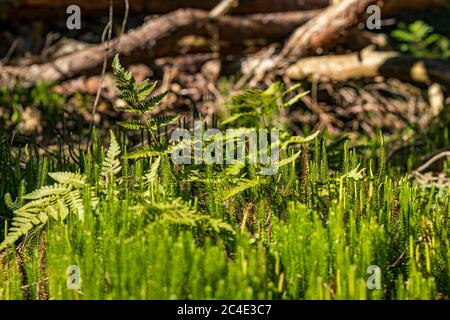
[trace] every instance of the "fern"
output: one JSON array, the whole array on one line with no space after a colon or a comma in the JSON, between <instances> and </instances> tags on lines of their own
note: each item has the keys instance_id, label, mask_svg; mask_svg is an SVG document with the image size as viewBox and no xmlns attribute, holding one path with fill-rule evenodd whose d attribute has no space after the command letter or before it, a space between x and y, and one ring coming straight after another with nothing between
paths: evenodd
<instances>
[{"instance_id":1,"label":"fern","mask_svg":"<svg viewBox=\"0 0 450 320\"><path fill-rule=\"evenodd\" d=\"M289 145L294 144L301 144L308 143L315 140L318 136L320 132L321 131L316 131L315 133L306 137L294 136L289 138L288 140L284 141L282 145L283 149L286 149Z\"/></svg>"},{"instance_id":2,"label":"fern","mask_svg":"<svg viewBox=\"0 0 450 320\"><path fill-rule=\"evenodd\" d=\"M127 159L134 159L147 158L152 157L161 156L170 152L170 150L169 145L153 145L151 146L146 146L137 148L132 151L127 155Z\"/></svg>"},{"instance_id":3,"label":"fern","mask_svg":"<svg viewBox=\"0 0 450 320\"><path fill-rule=\"evenodd\" d=\"M167 96L168 92L164 92L164 93L154 96L145 101L139 100L143 102L141 102L138 104L137 105L139 112L143 113L147 113L149 112L155 107L161 103L163 99Z\"/></svg>"},{"instance_id":4,"label":"fern","mask_svg":"<svg viewBox=\"0 0 450 320\"><path fill-rule=\"evenodd\" d=\"M56 172L54 173L49 173L49 176L55 180L56 181L62 184L71 185L80 188L84 186L86 184L85 177L75 173L67 172Z\"/></svg>"},{"instance_id":5,"label":"fern","mask_svg":"<svg viewBox=\"0 0 450 320\"><path fill-rule=\"evenodd\" d=\"M238 126L247 127L267 127L271 126L280 110L288 108L296 104L296 103L309 92L294 93L300 88L300 85L294 85L286 91L284 85L280 82L276 82L265 90L254 89L250 89L234 96L226 105L227 110L231 113L222 123L224 125L232 123Z\"/></svg>"},{"instance_id":6,"label":"fern","mask_svg":"<svg viewBox=\"0 0 450 320\"><path fill-rule=\"evenodd\" d=\"M158 147L160 152L156 152L150 147L144 147L131 153L127 159L136 159L162 155L167 150L162 150L163 147L168 148L168 145L163 146L157 138L159 128L167 126L177 120L178 116L170 116L150 117L146 115L160 104L169 92L164 92L157 95L151 96L155 90L157 83L147 79L138 84L132 75L121 65L118 54L113 60L112 68L117 80L117 87L119 91L119 97L126 101L129 105L124 108L124 111L132 113L141 118L124 121L120 121L116 123L124 129L129 131L144 130L153 138L154 142Z\"/></svg>"},{"instance_id":7,"label":"fern","mask_svg":"<svg viewBox=\"0 0 450 320\"><path fill-rule=\"evenodd\" d=\"M65 195L66 194L72 190L72 186L71 185L59 184L55 184L50 186L45 186L31 193L24 196L23 198L26 200L36 200L44 198L44 197L55 196Z\"/></svg>"},{"instance_id":8,"label":"fern","mask_svg":"<svg viewBox=\"0 0 450 320\"><path fill-rule=\"evenodd\" d=\"M222 200L227 200L236 195L243 192L244 191L255 187L260 185L265 182L265 179L255 179L253 180L242 180L237 183L236 186L226 192L225 193L223 197L224 199Z\"/></svg>"},{"instance_id":9,"label":"fern","mask_svg":"<svg viewBox=\"0 0 450 320\"><path fill-rule=\"evenodd\" d=\"M85 177L79 174L67 172L58 172L49 174L57 183L49 186L45 186L29 194L23 196L23 200L32 200L15 210L11 226L5 239L0 245L0 251L13 244L22 237L26 236L36 229L43 227L47 222L49 217L59 221L65 220L69 213L73 212L77 214L80 220L84 220L84 205L82 201L80 191L85 185Z\"/></svg>"},{"instance_id":10,"label":"fern","mask_svg":"<svg viewBox=\"0 0 450 320\"><path fill-rule=\"evenodd\" d=\"M151 166L149 173L146 175L146 179L148 184L151 184L155 182L157 178L158 170L160 166L161 161L161 157L157 157L155 161Z\"/></svg>"},{"instance_id":11,"label":"fern","mask_svg":"<svg viewBox=\"0 0 450 320\"><path fill-rule=\"evenodd\" d=\"M164 115L166 116L161 116L150 119L146 121L144 120L135 120L133 119L125 121L120 121L116 122L119 126L127 130L133 131L140 130L155 130L159 128L159 127L163 127L168 125L178 120L180 116L174 116Z\"/></svg>"},{"instance_id":12,"label":"fern","mask_svg":"<svg viewBox=\"0 0 450 320\"><path fill-rule=\"evenodd\" d=\"M121 160L117 159L121 152L120 147L115 137L114 133L110 130L110 146L108 150L105 158L102 165L102 174L105 178L109 178L115 175L120 172L121 168L120 161Z\"/></svg>"},{"instance_id":13,"label":"fern","mask_svg":"<svg viewBox=\"0 0 450 320\"><path fill-rule=\"evenodd\" d=\"M145 100L148 96L152 94L156 87L157 83L158 82L153 82L151 85L149 79L145 79L145 80L141 82L142 83L136 85L136 89L138 94L138 100L141 101Z\"/></svg>"},{"instance_id":14,"label":"fern","mask_svg":"<svg viewBox=\"0 0 450 320\"><path fill-rule=\"evenodd\" d=\"M78 216L80 220L84 220L84 207L80 192L77 189L76 191L72 191L66 194L64 198L65 203L68 204L69 207L71 211L77 213Z\"/></svg>"},{"instance_id":15,"label":"fern","mask_svg":"<svg viewBox=\"0 0 450 320\"><path fill-rule=\"evenodd\" d=\"M223 232L234 233L234 231L230 225L219 219L214 219L208 215L200 214L186 202L179 198L170 198L162 202L148 203L147 201L146 205L148 212L154 214L162 224L169 224L187 227L190 228L198 227L218 233Z\"/></svg>"},{"instance_id":16,"label":"fern","mask_svg":"<svg viewBox=\"0 0 450 320\"><path fill-rule=\"evenodd\" d=\"M141 130L146 129L146 125L142 120L138 120L130 119L132 120L122 121L117 121L116 124L121 127L127 130L133 131L134 130Z\"/></svg>"},{"instance_id":17,"label":"fern","mask_svg":"<svg viewBox=\"0 0 450 320\"><path fill-rule=\"evenodd\" d=\"M150 98L148 97L154 92L157 82L151 83L148 79L137 84L131 73L124 68L120 63L119 57L117 54L112 64L113 71L117 81L117 87L119 90L119 97L121 98L130 104L127 108L128 111L132 111L137 114L143 114L149 112L161 102L167 94L167 91L161 94Z\"/></svg>"}]
</instances>

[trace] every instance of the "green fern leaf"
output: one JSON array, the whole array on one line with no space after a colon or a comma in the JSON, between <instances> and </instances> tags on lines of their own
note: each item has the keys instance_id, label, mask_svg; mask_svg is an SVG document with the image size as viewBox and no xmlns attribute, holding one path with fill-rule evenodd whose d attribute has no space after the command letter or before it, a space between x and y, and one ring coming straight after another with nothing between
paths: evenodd
<instances>
[{"instance_id":1,"label":"green fern leaf","mask_svg":"<svg viewBox=\"0 0 450 320\"><path fill-rule=\"evenodd\" d=\"M225 193L223 197L224 199L222 200L227 200L236 195L248 189L253 188L262 184L264 180L265 179L258 179L256 180L243 180L241 181L233 188Z\"/></svg>"},{"instance_id":2,"label":"green fern leaf","mask_svg":"<svg viewBox=\"0 0 450 320\"><path fill-rule=\"evenodd\" d=\"M80 188L84 186L86 182L85 177L81 175L76 173L66 172L56 172L52 173L49 173L49 176L53 179L59 183L73 186L76 188Z\"/></svg>"},{"instance_id":3,"label":"green fern leaf","mask_svg":"<svg viewBox=\"0 0 450 320\"><path fill-rule=\"evenodd\" d=\"M116 55L113 61L112 66L113 71L115 75L118 79L120 83L128 83L128 82L132 81L133 77L131 73L124 68L122 66L120 62L119 55Z\"/></svg>"},{"instance_id":4,"label":"green fern leaf","mask_svg":"<svg viewBox=\"0 0 450 320\"><path fill-rule=\"evenodd\" d=\"M135 150L131 152L127 155L127 159L137 159L161 156L170 152L170 149L168 145L163 145L159 146L154 145L150 146L146 146L137 148Z\"/></svg>"},{"instance_id":5,"label":"green fern leaf","mask_svg":"<svg viewBox=\"0 0 450 320\"><path fill-rule=\"evenodd\" d=\"M117 159L121 152L120 146L119 145L115 137L114 133L110 130L110 146L108 150L102 166L102 176L107 177L117 174L121 170L120 161L121 160Z\"/></svg>"},{"instance_id":6,"label":"green fern leaf","mask_svg":"<svg viewBox=\"0 0 450 320\"><path fill-rule=\"evenodd\" d=\"M117 121L116 124L128 130L142 130L147 128L146 124L141 120L129 120L125 121Z\"/></svg>"},{"instance_id":7,"label":"green fern leaf","mask_svg":"<svg viewBox=\"0 0 450 320\"><path fill-rule=\"evenodd\" d=\"M286 149L288 145L293 144L299 144L308 143L316 139L320 132L321 131L316 131L315 133L306 137L294 136L290 138L286 141L283 144L283 149Z\"/></svg>"},{"instance_id":8,"label":"green fern leaf","mask_svg":"<svg viewBox=\"0 0 450 320\"><path fill-rule=\"evenodd\" d=\"M179 120L179 116L166 115L162 115L164 116L161 116L150 119L149 124L151 129L155 129L163 127L171 124Z\"/></svg>"},{"instance_id":9,"label":"green fern leaf","mask_svg":"<svg viewBox=\"0 0 450 320\"><path fill-rule=\"evenodd\" d=\"M298 152L291 156L280 161L278 165L280 167L282 167L289 164L293 163L300 155L302 150L299 150Z\"/></svg>"},{"instance_id":10,"label":"green fern leaf","mask_svg":"<svg viewBox=\"0 0 450 320\"><path fill-rule=\"evenodd\" d=\"M59 199L55 205L55 209L56 208L58 213L58 217L61 221L65 220L69 213L69 209L66 205L62 199Z\"/></svg>"},{"instance_id":11,"label":"green fern leaf","mask_svg":"<svg viewBox=\"0 0 450 320\"><path fill-rule=\"evenodd\" d=\"M24 199L29 200L35 200L50 196L57 195L63 195L71 191L72 187L67 185L61 184L53 184L55 185L47 186L43 187L29 194L24 196Z\"/></svg>"},{"instance_id":12,"label":"green fern leaf","mask_svg":"<svg viewBox=\"0 0 450 320\"><path fill-rule=\"evenodd\" d=\"M141 112L142 113L146 113L150 111L155 107L161 103L163 99L167 96L168 92L164 92L164 93L157 95L154 96L147 100L147 101L140 103L138 107Z\"/></svg>"},{"instance_id":13,"label":"green fern leaf","mask_svg":"<svg viewBox=\"0 0 450 320\"><path fill-rule=\"evenodd\" d=\"M136 85L136 89L139 102L144 100L153 93L157 85L157 83L156 81L151 84L149 79L147 79Z\"/></svg>"},{"instance_id":14,"label":"green fern leaf","mask_svg":"<svg viewBox=\"0 0 450 320\"><path fill-rule=\"evenodd\" d=\"M150 171L146 176L146 177L148 184L151 184L155 182L157 178L158 171L161 161L161 157L157 157L157 158L153 164L151 166Z\"/></svg>"},{"instance_id":15,"label":"green fern leaf","mask_svg":"<svg viewBox=\"0 0 450 320\"><path fill-rule=\"evenodd\" d=\"M223 126L224 125L234 122L239 119L246 116L256 116L259 114L256 112L243 112L241 113L236 113L227 118L223 121L221 122Z\"/></svg>"},{"instance_id":16,"label":"green fern leaf","mask_svg":"<svg viewBox=\"0 0 450 320\"><path fill-rule=\"evenodd\" d=\"M79 191L75 190L76 191L69 192L65 197L65 201L69 206L71 210L77 213L80 220L83 221L84 219L84 206Z\"/></svg>"},{"instance_id":17,"label":"green fern leaf","mask_svg":"<svg viewBox=\"0 0 450 320\"><path fill-rule=\"evenodd\" d=\"M3 251L7 247L14 244L18 240L23 236L27 235L35 227L43 224L41 219L42 215L36 215L30 214L28 218L20 217L15 217L12 222L8 233L4 241L0 245L0 251Z\"/></svg>"},{"instance_id":18,"label":"green fern leaf","mask_svg":"<svg viewBox=\"0 0 450 320\"><path fill-rule=\"evenodd\" d=\"M165 224L165 223L188 227L201 227L212 231L218 233L223 231L231 233L235 233L230 225L222 221L223 220L213 218L207 215L201 214L199 213L187 203L178 197L173 199L168 199L164 202L148 203L146 205L150 212L157 215L159 222Z\"/></svg>"}]
</instances>

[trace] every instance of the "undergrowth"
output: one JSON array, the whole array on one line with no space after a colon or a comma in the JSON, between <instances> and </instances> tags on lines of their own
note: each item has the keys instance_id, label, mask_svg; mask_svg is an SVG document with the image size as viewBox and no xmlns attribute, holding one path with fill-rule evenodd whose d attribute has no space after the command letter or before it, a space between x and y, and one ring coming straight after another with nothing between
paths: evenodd
<instances>
[{"instance_id":1,"label":"undergrowth","mask_svg":"<svg viewBox=\"0 0 450 320\"><path fill-rule=\"evenodd\" d=\"M89 148L79 152L75 160L67 157L60 150L55 158L41 157L34 146L28 145L13 154L6 139L0 143L0 194L5 200L1 206L2 230L0 252L0 299L432 299L449 297L450 291L450 207L449 188L418 184L388 164L382 137L370 153L370 147L352 146L347 138L331 141L317 133L307 137L293 136L284 130L281 134L280 151L282 156L276 174L263 177L257 164L202 164L176 165L170 160L174 145L169 139L169 125L174 123L193 131L176 116L152 117L151 112L162 100L166 94L152 95L157 85L148 81L137 84L116 58L113 65L122 97L129 105L123 111L132 113L133 120L118 123L118 129L109 133L109 147L103 147L104 134L93 131ZM230 101L230 113L223 126L238 122L241 127L271 128L277 113L294 104L302 96L297 87L286 90L278 84L265 91L250 90ZM75 266L81 273L76 289L69 286L72 274L66 272ZM142 134L137 146L128 139L129 130ZM444 126L437 134L449 146L448 128ZM380 277L374 283L371 271L380 270ZM448 173L450 162L443 161L443 170Z\"/></svg>"}]
</instances>

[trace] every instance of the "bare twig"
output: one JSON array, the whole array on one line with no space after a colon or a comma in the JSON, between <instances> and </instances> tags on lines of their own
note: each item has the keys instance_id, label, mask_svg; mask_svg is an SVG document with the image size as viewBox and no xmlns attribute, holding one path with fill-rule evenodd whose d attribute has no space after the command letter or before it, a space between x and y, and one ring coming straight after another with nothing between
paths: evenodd
<instances>
[{"instance_id":1,"label":"bare twig","mask_svg":"<svg viewBox=\"0 0 450 320\"><path fill-rule=\"evenodd\" d=\"M114 0L109 0L109 20L107 25L104 30L102 37L102 42L106 41L105 40L106 32L108 35L108 39L103 60L103 64L102 68L101 79L96 95L92 111L92 116L91 121L90 128L89 132L91 132L94 124L96 111L100 98L102 90L105 77L108 60L108 56L110 49L110 42L112 38L113 20Z\"/></svg>"},{"instance_id":2,"label":"bare twig","mask_svg":"<svg viewBox=\"0 0 450 320\"><path fill-rule=\"evenodd\" d=\"M439 153L426 162L414 171L419 173L424 171L425 170L434 163L439 160L445 157L450 157L450 151L446 151Z\"/></svg>"},{"instance_id":3,"label":"bare twig","mask_svg":"<svg viewBox=\"0 0 450 320\"><path fill-rule=\"evenodd\" d=\"M124 0L125 6L125 11L120 33L118 40L111 49L110 44L112 39L113 21L113 14L114 1L110 0L109 21L106 27L102 36L102 42L106 41L105 40L105 35L107 31L108 37L107 45L104 57L102 69L101 78L98 89L96 95L93 107L90 128L89 132L91 132L95 118L96 112L103 88L103 84L105 79L108 62L109 51L114 49L117 46L125 32L128 19L129 11L129 0Z\"/></svg>"},{"instance_id":4,"label":"bare twig","mask_svg":"<svg viewBox=\"0 0 450 320\"><path fill-rule=\"evenodd\" d=\"M5 57L3 58L1 62L5 64L9 62L10 59L17 47L19 43L19 41L16 37L12 43L9 48L7 52Z\"/></svg>"},{"instance_id":5,"label":"bare twig","mask_svg":"<svg viewBox=\"0 0 450 320\"><path fill-rule=\"evenodd\" d=\"M398 266L401 262L405 254L405 252L402 252L402 253L397 259L394 263L388 266L387 270L391 270Z\"/></svg>"},{"instance_id":6,"label":"bare twig","mask_svg":"<svg viewBox=\"0 0 450 320\"><path fill-rule=\"evenodd\" d=\"M446 178L444 173L438 176L432 176L421 173L424 171L437 161L445 157L450 157L450 151L445 151L437 154L418 168L411 173L410 177L415 178L418 182L423 184L427 186L433 185L439 188L445 188L450 187L450 180L447 176Z\"/></svg>"}]
</instances>

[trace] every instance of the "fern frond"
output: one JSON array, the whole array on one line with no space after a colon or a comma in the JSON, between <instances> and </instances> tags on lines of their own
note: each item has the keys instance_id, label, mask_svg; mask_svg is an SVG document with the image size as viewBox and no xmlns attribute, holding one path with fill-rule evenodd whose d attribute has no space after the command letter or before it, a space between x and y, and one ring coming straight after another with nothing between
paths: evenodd
<instances>
[{"instance_id":1,"label":"fern frond","mask_svg":"<svg viewBox=\"0 0 450 320\"><path fill-rule=\"evenodd\" d=\"M84 176L80 174L69 172L55 172L53 173L49 173L49 176L53 179L59 183L63 184L70 185L76 188L80 188L84 186L86 182L86 180Z\"/></svg>"},{"instance_id":2,"label":"fern frond","mask_svg":"<svg viewBox=\"0 0 450 320\"><path fill-rule=\"evenodd\" d=\"M241 162L237 161L234 161L234 162L227 167L226 166L225 172L225 176L237 176L245 166L245 164Z\"/></svg>"},{"instance_id":3,"label":"fern frond","mask_svg":"<svg viewBox=\"0 0 450 320\"><path fill-rule=\"evenodd\" d=\"M152 184L157 178L158 171L161 161L161 157L157 157L157 158L153 164L152 164L149 172L146 176L146 179L148 184Z\"/></svg>"},{"instance_id":4,"label":"fern frond","mask_svg":"<svg viewBox=\"0 0 450 320\"><path fill-rule=\"evenodd\" d=\"M63 195L72 190L72 187L68 185L60 184L53 184L55 185L45 186L31 193L24 196L24 199L29 200L36 200L41 199L45 197L56 195Z\"/></svg>"},{"instance_id":5,"label":"fern frond","mask_svg":"<svg viewBox=\"0 0 450 320\"><path fill-rule=\"evenodd\" d=\"M280 161L278 164L279 167L282 167L289 164L293 163L300 155L302 151L303 150L299 150L298 152L291 156Z\"/></svg>"},{"instance_id":6,"label":"fern frond","mask_svg":"<svg viewBox=\"0 0 450 320\"><path fill-rule=\"evenodd\" d=\"M23 236L29 234L31 230L37 226L43 225L48 219L47 215L43 211L39 211L39 213L37 214L28 213L26 217L23 215L14 217L5 240L0 244L0 251L3 251L7 247L14 244L18 240Z\"/></svg>"},{"instance_id":7,"label":"fern frond","mask_svg":"<svg viewBox=\"0 0 450 320\"><path fill-rule=\"evenodd\" d=\"M221 122L223 124L221 125L225 125L234 122L239 119L246 116L256 116L259 114L256 112L243 112L241 113L236 113L225 119Z\"/></svg>"},{"instance_id":8,"label":"fern frond","mask_svg":"<svg viewBox=\"0 0 450 320\"><path fill-rule=\"evenodd\" d=\"M141 120L137 120L131 119L133 120L121 121L117 121L116 124L123 128L127 129L128 130L142 130L147 128L146 124Z\"/></svg>"},{"instance_id":9,"label":"fern frond","mask_svg":"<svg viewBox=\"0 0 450 320\"><path fill-rule=\"evenodd\" d=\"M156 146L158 145L153 145L151 146L146 146L137 148L133 151L131 152L127 155L127 159L137 159L153 157L157 156L161 156L170 152L170 146L168 145L164 145Z\"/></svg>"},{"instance_id":10,"label":"fern frond","mask_svg":"<svg viewBox=\"0 0 450 320\"><path fill-rule=\"evenodd\" d=\"M12 245L19 239L24 235L28 234L31 229L33 229L34 225L30 222L26 222L28 223L19 224L18 226L11 227L9 232L5 239L0 245L0 251L2 251L8 247L8 246Z\"/></svg>"},{"instance_id":11,"label":"fern frond","mask_svg":"<svg viewBox=\"0 0 450 320\"><path fill-rule=\"evenodd\" d=\"M199 213L187 203L178 197L174 199L167 199L168 201L152 203L146 205L152 213L157 215L158 219L162 223L172 224L180 226L191 227L200 227L219 233L223 231L231 233L235 233L230 225L219 219L216 219L204 214Z\"/></svg>"},{"instance_id":12,"label":"fern frond","mask_svg":"<svg viewBox=\"0 0 450 320\"><path fill-rule=\"evenodd\" d=\"M27 213L36 213L48 206L54 201L64 196L64 193L60 194L57 194L37 199L27 203L14 211L15 214L20 215Z\"/></svg>"},{"instance_id":13,"label":"fern frond","mask_svg":"<svg viewBox=\"0 0 450 320\"><path fill-rule=\"evenodd\" d=\"M108 150L102 166L102 176L106 177L117 174L117 173L121 171L120 160L116 158L120 155L121 151L120 146L117 141L113 132L111 130L110 133L110 146Z\"/></svg>"},{"instance_id":14,"label":"fern frond","mask_svg":"<svg viewBox=\"0 0 450 320\"><path fill-rule=\"evenodd\" d=\"M123 100L131 104L137 104L138 102L138 98L134 95L135 91L127 88L122 88L118 86L120 92L117 96L118 98ZM139 109L135 109L139 111L140 113Z\"/></svg>"},{"instance_id":15,"label":"fern frond","mask_svg":"<svg viewBox=\"0 0 450 320\"><path fill-rule=\"evenodd\" d=\"M282 148L285 149L291 144L301 144L308 143L316 139L320 132L321 131L317 131L314 133L306 137L294 136L290 138L282 144Z\"/></svg>"},{"instance_id":16,"label":"fern frond","mask_svg":"<svg viewBox=\"0 0 450 320\"><path fill-rule=\"evenodd\" d=\"M311 92L307 91L298 94L285 103L283 105L284 108L288 108L292 106L297 103L300 99L306 96Z\"/></svg>"},{"instance_id":17,"label":"fern frond","mask_svg":"<svg viewBox=\"0 0 450 320\"><path fill-rule=\"evenodd\" d=\"M55 210L56 209L58 213L57 217L62 221L65 220L69 213L70 212L68 207L66 206L65 202L61 199L60 199L56 202L55 206Z\"/></svg>"},{"instance_id":18,"label":"fern frond","mask_svg":"<svg viewBox=\"0 0 450 320\"><path fill-rule=\"evenodd\" d=\"M136 85L136 90L139 102L140 101L142 101L152 94L155 89L157 85L157 83L156 81L150 84L150 80L148 79L146 79L140 83Z\"/></svg>"},{"instance_id":19,"label":"fern frond","mask_svg":"<svg viewBox=\"0 0 450 320\"><path fill-rule=\"evenodd\" d=\"M125 121L117 121L116 124L126 129L131 131L142 130L154 130L168 125L178 120L179 116L164 115L157 117L146 120L148 121L142 120L137 120L133 119Z\"/></svg>"},{"instance_id":20,"label":"fern frond","mask_svg":"<svg viewBox=\"0 0 450 320\"><path fill-rule=\"evenodd\" d=\"M233 188L229 190L223 195L224 199L222 200L227 200L232 197L248 189L253 188L257 186L262 184L264 181L264 179L256 179L254 180L242 180Z\"/></svg>"},{"instance_id":21,"label":"fern frond","mask_svg":"<svg viewBox=\"0 0 450 320\"><path fill-rule=\"evenodd\" d=\"M146 113L150 111L155 107L160 104L163 99L167 96L168 92L164 92L164 93L157 95L156 95L145 101L141 103L140 102L138 107L141 113Z\"/></svg>"},{"instance_id":22,"label":"fern frond","mask_svg":"<svg viewBox=\"0 0 450 320\"><path fill-rule=\"evenodd\" d=\"M14 201L13 201L10 193L6 193L4 196L4 201L6 206L11 210L15 210L21 206L23 198L21 199L19 198Z\"/></svg>"},{"instance_id":23,"label":"fern frond","mask_svg":"<svg viewBox=\"0 0 450 320\"><path fill-rule=\"evenodd\" d=\"M155 129L166 126L175 122L178 121L179 117L177 114L177 116L169 115L164 115L160 116L150 119L149 124L151 128L151 129Z\"/></svg>"},{"instance_id":24,"label":"fern frond","mask_svg":"<svg viewBox=\"0 0 450 320\"><path fill-rule=\"evenodd\" d=\"M66 195L64 199L67 204L68 204L70 209L78 214L79 219L82 221L84 220L84 207L83 202L81 198L80 192L77 190L70 192Z\"/></svg>"},{"instance_id":25,"label":"fern frond","mask_svg":"<svg viewBox=\"0 0 450 320\"><path fill-rule=\"evenodd\" d=\"M80 189L84 187L86 183L85 179L81 174L66 172L48 173L57 183L49 186L45 186L27 195L23 196L23 199L32 200L14 211L14 217L5 240L0 245L0 251L13 244L23 236L25 236L37 227L45 225L50 217L58 221L63 221L71 211L76 213L81 221L84 217L84 205L80 193Z\"/></svg>"},{"instance_id":26,"label":"fern frond","mask_svg":"<svg viewBox=\"0 0 450 320\"><path fill-rule=\"evenodd\" d=\"M133 78L132 74L123 67L122 66L120 62L119 55L116 55L113 61L112 66L113 72L114 74L117 78L119 82L119 85L126 83L128 83L133 80Z\"/></svg>"}]
</instances>

